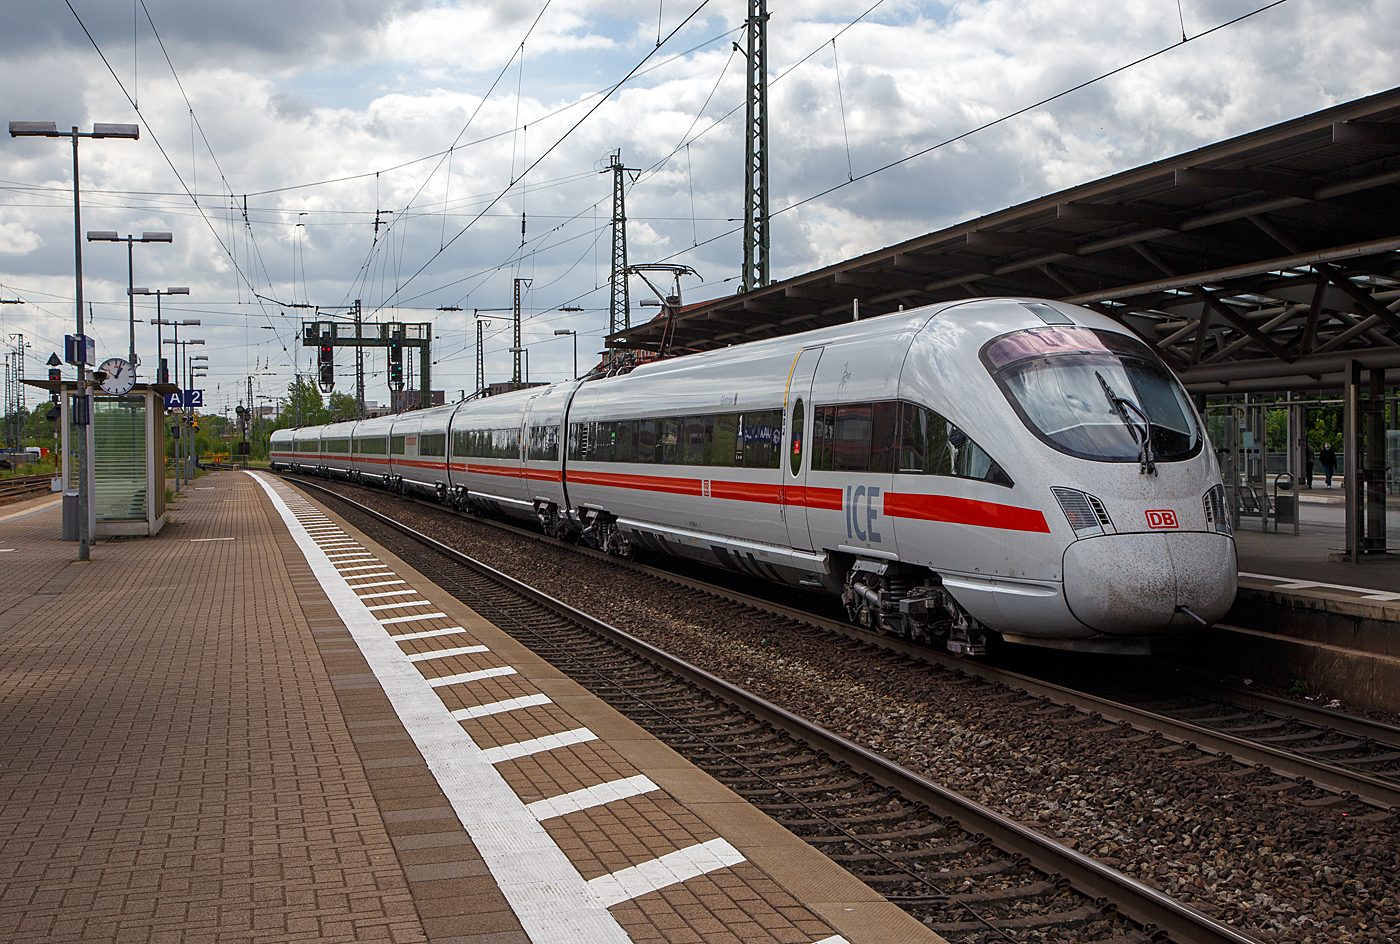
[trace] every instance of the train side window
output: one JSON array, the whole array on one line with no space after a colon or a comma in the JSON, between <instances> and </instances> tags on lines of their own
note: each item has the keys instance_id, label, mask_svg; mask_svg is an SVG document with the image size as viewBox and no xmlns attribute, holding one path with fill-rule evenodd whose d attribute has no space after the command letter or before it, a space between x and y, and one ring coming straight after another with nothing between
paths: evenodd
<instances>
[{"instance_id":1,"label":"train side window","mask_svg":"<svg viewBox=\"0 0 1400 944\"><path fill-rule=\"evenodd\" d=\"M707 464L720 467L731 467L741 464L742 460L738 445L738 414L728 413L715 416L713 425L712 444Z\"/></svg>"},{"instance_id":2,"label":"train side window","mask_svg":"<svg viewBox=\"0 0 1400 944\"><path fill-rule=\"evenodd\" d=\"M535 461L546 461L553 462L558 460L558 440L559 426L535 426L530 428L529 459Z\"/></svg>"},{"instance_id":3,"label":"train side window","mask_svg":"<svg viewBox=\"0 0 1400 944\"><path fill-rule=\"evenodd\" d=\"M901 407L899 460L898 471L908 473L941 475L974 479L1013 488L1014 482L991 456L955 425L934 411L911 403L903 403Z\"/></svg>"},{"instance_id":4,"label":"train side window","mask_svg":"<svg viewBox=\"0 0 1400 944\"><path fill-rule=\"evenodd\" d=\"M679 464L680 446L680 419L676 417L669 417L659 420L660 433L659 440L659 445L662 455L661 464L672 465Z\"/></svg>"},{"instance_id":5,"label":"train side window","mask_svg":"<svg viewBox=\"0 0 1400 944\"><path fill-rule=\"evenodd\" d=\"M391 452L395 455L403 455L405 452L405 436L401 435L391 436Z\"/></svg>"},{"instance_id":6,"label":"train side window","mask_svg":"<svg viewBox=\"0 0 1400 944\"><path fill-rule=\"evenodd\" d=\"M655 464L659 458L657 447L657 429L658 421L654 419L644 419L638 421L636 425L636 461L645 464Z\"/></svg>"},{"instance_id":7,"label":"train side window","mask_svg":"<svg viewBox=\"0 0 1400 944\"><path fill-rule=\"evenodd\" d=\"M685 417L682 422L680 443L681 447L680 464L689 465L702 465L704 460L705 434L705 416L694 415Z\"/></svg>"},{"instance_id":8,"label":"train side window","mask_svg":"<svg viewBox=\"0 0 1400 944\"><path fill-rule=\"evenodd\" d=\"M420 434L419 443L419 456L441 457L446 455L446 433L441 433Z\"/></svg>"},{"instance_id":9,"label":"train side window","mask_svg":"<svg viewBox=\"0 0 1400 944\"><path fill-rule=\"evenodd\" d=\"M835 418L833 423L832 458L833 471L865 472L870 470L870 456L873 404L869 403L841 404L835 408Z\"/></svg>"},{"instance_id":10,"label":"train side window","mask_svg":"<svg viewBox=\"0 0 1400 944\"><path fill-rule=\"evenodd\" d=\"M782 454L782 410L777 410L747 412L742 415L744 446L744 468L780 469Z\"/></svg>"},{"instance_id":11,"label":"train side window","mask_svg":"<svg viewBox=\"0 0 1400 944\"><path fill-rule=\"evenodd\" d=\"M878 473L888 473L893 471L895 463L895 453L898 434L899 401L879 401L872 404L871 423L871 438L870 471Z\"/></svg>"},{"instance_id":12,"label":"train side window","mask_svg":"<svg viewBox=\"0 0 1400 944\"><path fill-rule=\"evenodd\" d=\"M570 427L567 456L570 461L583 461L584 452L583 443L584 435L583 431L586 424L578 423L573 423Z\"/></svg>"},{"instance_id":13,"label":"train side window","mask_svg":"<svg viewBox=\"0 0 1400 944\"><path fill-rule=\"evenodd\" d=\"M612 445L610 461L617 462L631 462L631 421L616 421L610 424L612 436Z\"/></svg>"},{"instance_id":14,"label":"train side window","mask_svg":"<svg viewBox=\"0 0 1400 944\"><path fill-rule=\"evenodd\" d=\"M811 449L812 455L811 466L813 470L832 471L835 406L819 406L814 409L813 431Z\"/></svg>"}]
</instances>

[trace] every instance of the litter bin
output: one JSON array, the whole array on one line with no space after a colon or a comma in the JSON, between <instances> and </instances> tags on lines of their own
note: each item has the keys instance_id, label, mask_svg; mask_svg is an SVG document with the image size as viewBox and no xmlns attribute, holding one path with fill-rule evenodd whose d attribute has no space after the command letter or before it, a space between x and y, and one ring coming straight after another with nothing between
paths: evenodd
<instances>
[{"instance_id":1,"label":"litter bin","mask_svg":"<svg viewBox=\"0 0 1400 944\"><path fill-rule=\"evenodd\" d=\"M62 540L67 541L79 541L79 492L75 491L64 491L62 503Z\"/></svg>"},{"instance_id":2,"label":"litter bin","mask_svg":"<svg viewBox=\"0 0 1400 944\"><path fill-rule=\"evenodd\" d=\"M1296 527L1298 511L1297 498L1294 487L1294 477L1288 473L1281 473L1274 478L1274 530L1277 531L1280 524L1290 525Z\"/></svg>"}]
</instances>

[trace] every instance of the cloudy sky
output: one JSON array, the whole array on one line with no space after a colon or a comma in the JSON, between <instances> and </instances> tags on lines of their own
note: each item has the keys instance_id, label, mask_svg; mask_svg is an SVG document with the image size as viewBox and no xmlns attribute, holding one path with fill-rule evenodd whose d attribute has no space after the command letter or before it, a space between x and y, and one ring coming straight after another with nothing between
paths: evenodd
<instances>
[{"instance_id":1,"label":"cloudy sky","mask_svg":"<svg viewBox=\"0 0 1400 944\"><path fill-rule=\"evenodd\" d=\"M173 231L174 243L135 246L135 284L191 287L162 308L166 317L202 320L182 335L206 340L208 411L236 405L253 375L259 396L276 396L315 356L297 342L306 304L337 314L360 298L368 320L434 323L435 388L456 392L475 387L475 310L509 308L515 278L531 279L525 302L531 380L561 380L572 372L571 340L554 329L578 330L580 363L592 364L607 328L611 175L597 172L619 148L629 175L629 262L681 262L701 274L681 281L687 303L735 291L741 255L744 70L743 0L296 0L133 0L38 0L8 8L0 69L8 120L141 123L141 139L82 142L83 230ZM778 279L1155 159L1400 85L1400 12L1392 0L1289 0L1206 36L1205 32L1269 4L1269 0L818 0L787 5L769 0L772 274ZM34 377L74 324L71 148L62 139L0 138L0 298L0 329L29 341L25 374ZM126 254L120 244L84 245L85 294L100 358L127 353ZM1166 53L1052 103L813 200L815 195L1164 48ZM509 325L502 312L484 312L487 381L510 379ZM154 305L139 299L137 345L147 380L155 362ZM367 399L386 401L384 354L368 355ZM353 353L338 353L337 389L354 392ZM651 291L633 281L633 321L655 313L637 306Z\"/></svg>"}]
</instances>

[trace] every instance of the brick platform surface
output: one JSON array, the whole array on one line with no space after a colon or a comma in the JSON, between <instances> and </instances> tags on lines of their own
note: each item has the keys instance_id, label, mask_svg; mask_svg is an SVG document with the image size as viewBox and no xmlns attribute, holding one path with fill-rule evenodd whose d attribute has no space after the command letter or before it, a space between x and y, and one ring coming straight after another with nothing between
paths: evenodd
<instances>
[{"instance_id":1,"label":"brick platform surface","mask_svg":"<svg viewBox=\"0 0 1400 944\"><path fill-rule=\"evenodd\" d=\"M174 523L155 539L108 540L92 545L91 562L76 563L76 544L60 542L59 509L1 522L0 585L0 939L19 941L427 941L360 757L350 737L278 543L280 525L245 475L220 472L200 479L173 508Z\"/></svg>"},{"instance_id":2,"label":"brick platform surface","mask_svg":"<svg viewBox=\"0 0 1400 944\"><path fill-rule=\"evenodd\" d=\"M352 527L272 478L227 471L202 477L173 507L171 522L157 538L94 543L91 562L75 562L76 545L59 541L59 509L40 501L0 509L0 940L162 942L322 940L502 944L607 940L710 944L940 940Z\"/></svg>"}]
</instances>

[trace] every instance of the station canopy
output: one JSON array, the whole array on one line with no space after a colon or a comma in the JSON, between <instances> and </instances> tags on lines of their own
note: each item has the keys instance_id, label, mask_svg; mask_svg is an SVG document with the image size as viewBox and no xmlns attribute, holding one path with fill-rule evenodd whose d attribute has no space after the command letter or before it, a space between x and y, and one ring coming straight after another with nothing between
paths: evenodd
<instances>
[{"instance_id":1,"label":"station canopy","mask_svg":"<svg viewBox=\"0 0 1400 944\"><path fill-rule=\"evenodd\" d=\"M1189 387L1199 393L1300 389L1338 384L1350 360L1364 369L1400 369L1400 89L1394 89L1041 198L755 290L685 307L668 330L664 317L613 335L610 345L641 350L706 350L851 321L855 300L862 319L918 306L972 297L1033 296L1087 306L1124 324L1156 348Z\"/></svg>"}]
</instances>

